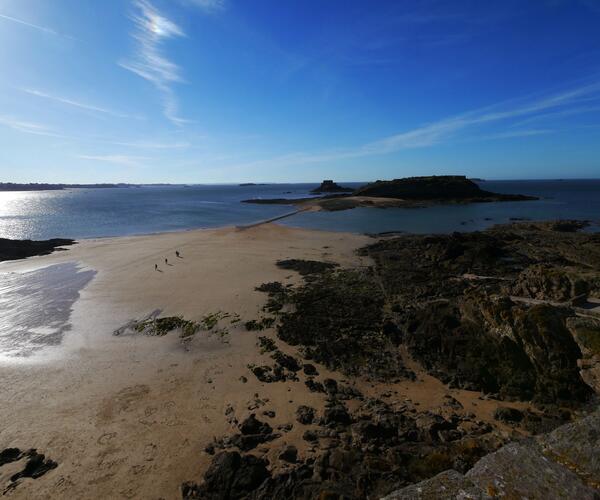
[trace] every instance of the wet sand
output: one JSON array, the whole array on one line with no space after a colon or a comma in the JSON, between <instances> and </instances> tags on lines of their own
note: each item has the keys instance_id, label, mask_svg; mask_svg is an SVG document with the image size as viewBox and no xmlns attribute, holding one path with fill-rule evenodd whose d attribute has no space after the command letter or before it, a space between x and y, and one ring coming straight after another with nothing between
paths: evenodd
<instances>
[{"instance_id":1,"label":"wet sand","mask_svg":"<svg viewBox=\"0 0 600 500\"><path fill-rule=\"evenodd\" d=\"M266 296L253 288L268 281L298 282L296 273L276 268L277 259L298 258L335 261L343 266L368 266L370 261L355 255L354 250L374 240L362 235L293 229L268 224L242 230L231 228L83 241L63 253L0 264L0 272L22 272L60 263L77 262L81 269L97 272L76 301L61 345L44 349L44 355L0 363L0 450L13 445L22 449L35 448L60 464L39 479L25 479L10 495L15 498L180 498L179 486L184 481L199 481L211 458L203 449L214 437L233 432L233 417L240 421L253 412L273 426L294 423L292 431L257 451L273 458L287 442L297 445L302 456L305 444L301 437L306 428L295 422L295 409L303 403L322 409L325 396L309 392L302 381L261 384L246 367L248 363L263 364L269 356L261 354L255 343L258 335L274 336L274 331L246 332L241 323L258 318ZM228 326L230 333L224 339L201 331L185 349L175 332L164 337L114 336L112 332L132 319L143 317L158 308L166 315L182 315L191 321L218 311L240 314L242 322ZM451 390L417 370L417 381L373 387L368 381L350 381L367 395L390 392L395 401L411 400L423 409L441 406L449 393L481 418L490 421L496 402L478 400L479 393ZM3 490L15 465L0 467L0 486ZM345 378L317 366L322 377L330 375L342 382ZM293 354L297 351L278 341L280 349ZM261 414L272 409L277 415L270 419ZM234 409L227 418L225 412L229 405ZM178 249L183 258L174 256Z\"/></svg>"}]
</instances>

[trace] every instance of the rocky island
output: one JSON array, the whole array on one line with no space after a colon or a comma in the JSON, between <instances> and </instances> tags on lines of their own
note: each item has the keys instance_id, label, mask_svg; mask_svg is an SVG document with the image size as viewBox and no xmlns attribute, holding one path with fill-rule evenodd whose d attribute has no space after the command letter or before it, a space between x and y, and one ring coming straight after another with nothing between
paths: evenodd
<instances>
[{"instance_id":1,"label":"rocky island","mask_svg":"<svg viewBox=\"0 0 600 500\"><path fill-rule=\"evenodd\" d=\"M324 180L319 187L315 188L316 189L311 190L311 194L337 193L349 193L355 191L351 188L343 187L339 185L332 180Z\"/></svg>"},{"instance_id":2,"label":"rocky island","mask_svg":"<svg viewBox=\"0 0 600 500\"><path fill-rule=\"evenodd\" d=\"M243 200L247 203L270 204L288 204L307 209L334 211L350 209L358 207L369 207L386 208L391 207L404 208L429 206L433 204L498 202L509 201L525 201L536 200L538 197L516 194L505 194L495 193L481 189L476 183L464 176L432 176L401 178L388 181L376 181L354 190L340 187L332 181L327 180L322 183L320 187L312 191L313 194L324 194L324 196L316 198L286 199L257 199Z\"/></svg>"}]
</instances>

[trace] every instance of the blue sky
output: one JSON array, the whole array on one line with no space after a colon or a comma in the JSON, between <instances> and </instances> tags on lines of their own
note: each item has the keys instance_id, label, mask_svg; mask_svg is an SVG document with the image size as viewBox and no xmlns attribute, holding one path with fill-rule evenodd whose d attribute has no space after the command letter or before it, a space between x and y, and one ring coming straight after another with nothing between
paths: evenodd
<instances>
[{"instance_id":1,"label":"blue sky","mask_svg":"<svg viewBox=\"0 0 600 500\"><path fill-rule=\"evenodd\" d=\"M397 1L307 0L3 0L0 4L0 182L177 182L318 181L324 178L357 181L417 175L457 173L486 178L587 178L600 176L600 0Z\"/></svg>"}]
</instances>

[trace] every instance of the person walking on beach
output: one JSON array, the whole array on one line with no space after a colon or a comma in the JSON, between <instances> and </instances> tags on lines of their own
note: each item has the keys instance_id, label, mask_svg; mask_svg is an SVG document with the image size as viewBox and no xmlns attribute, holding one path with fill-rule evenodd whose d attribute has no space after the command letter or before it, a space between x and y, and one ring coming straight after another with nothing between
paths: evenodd
<instances>
[{"instance_id":1,"label":"person walking on beach","mask_svg":"<svg viewBox=\"0 0 600 500\"><path fill-rule=\"evenodd\" d=\"M180 255L180 254L178 250L176 250L175 254L176 252L176 257L178 257L179 259Z\"/></svg>"},{"instance_id":2,"label":"person walking on beach","mask_svg":"<svg viewBox=\"0 0 600 500\"><path fill-rule=\"evenodd\" d=\"M168 265L168 260L169 259L165 258L165 264Z\"/></svg>"},{"instance_id":3,"label":"person walking on beach","mask_svg":"<svg viewBox=\"0 0 600 500\"><path fill-rule=\"evenodd\" d=\"M158 271L158 266L155 262L155 271Z\"/></svg>"}]
</instances>

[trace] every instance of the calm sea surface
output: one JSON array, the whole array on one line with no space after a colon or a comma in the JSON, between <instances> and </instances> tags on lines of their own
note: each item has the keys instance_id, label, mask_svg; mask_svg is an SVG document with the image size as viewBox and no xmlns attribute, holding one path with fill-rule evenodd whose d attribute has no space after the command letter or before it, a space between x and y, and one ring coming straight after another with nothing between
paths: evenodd
<instances>
[{"instance_id":1,"label":"calm sea surface","mask_svg":"<svg viewBox=\"0 0 600 500\"><path fill-rule=\"evenodd\" d=\"M0 192L0 237L19 239L43 239L57 237L84 238L141 234L252 223L287 213L294 209L289 206L244 204L242 200L252 198L289 198L306 196L318 184L274 184L261 186L206 185L102 189L89 189L36 192ZM508 222L512 218L523 218L532 220L566 218L593 220L596 224L592 230L600 230L600 180L566 180L562 181L491 181L480 183L483 189L501 193L517 193L540 196L539 201L440 206L418 209L373 209L363 208L338 212L301 213L280 221L284 225L337 231L368 232L401 231L419 233L479 230L497 223ZM361 184L345 184L354 187Z\"/></svg>"}]
</instances>

